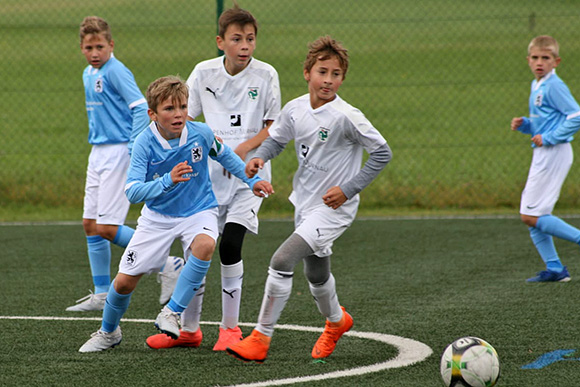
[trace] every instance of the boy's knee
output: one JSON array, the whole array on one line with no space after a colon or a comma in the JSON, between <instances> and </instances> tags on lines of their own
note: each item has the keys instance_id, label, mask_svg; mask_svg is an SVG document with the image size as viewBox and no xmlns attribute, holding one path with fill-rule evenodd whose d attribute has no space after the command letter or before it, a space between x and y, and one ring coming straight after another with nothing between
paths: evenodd
<instances>
[{"instance_id":1,"label":"boy's knee","mask_svg":"<svg viewBox=\"0 0 580 387\"><path fill-rule=\"evenodd\" d=\"M107 225L97 224L96 229L98 235L107 240L112 241L115 239L116 234L118 230L118 226L114 225Z\"/></svg>"},{"instance_id":2,"label":"boy's knee","mask_svg":"<svg viewBox=\"0 0 580 387\"><path fill-rule=\"evenodd\" d=\"M123 295L131 293L135 288L141 276L131 276L124 274L120 273L115 277L114 284L114 288L116 292Z\"/></svg>"},{"instance_id":3,"label":"boy's knee","mask_svg":"<svg viewBox=\"0 0 580 387\"><path fill-rule=\"evenodd\" d=\"M212 258L215 248L215 240L211 237L204 234L200 234L195 238L190 247L192 254L197 258L204 261L208 261Z\"/></svg>"},{"instance_id":4,"label":"boy's knee","mask_svg":"<svg viewBox=\"0 0 580 387\"><path fill-rule=\"evenodd\" d=\"M536 227L536 225L538 217L521 214L521 221L529 227Z\"/></svg>"}]
</instances>

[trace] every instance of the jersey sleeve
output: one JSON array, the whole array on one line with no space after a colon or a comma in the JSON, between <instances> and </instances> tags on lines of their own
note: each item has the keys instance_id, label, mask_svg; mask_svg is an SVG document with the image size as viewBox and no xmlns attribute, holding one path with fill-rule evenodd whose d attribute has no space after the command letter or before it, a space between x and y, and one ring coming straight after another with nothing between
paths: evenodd
<instances>
[{"instance_id":1,"label":"jersey sleeve","mask_svg":"<svg viewBox=\"0 0 580 387\"><path fill-rule=\"evenodd\" d=\"M188 115L193 119L200 115L202 112L201 100L199 90L199 81L198 77L199 73L198 67L196 66L188 78L186 83L188 87L189 91L188 104Z\"/></svg>"},{"instance_id":2,"label":"jersey sleeve","mask_svg":"<svg viewBox=\"0 0 580 387\"><path fill-rule=\"evenodd\" d=\"M138 203L154 199L171 189L174 185L170 173L165 173L161 178L146 182L147 167L149 162L147 142L147 138L141 134L136 140L133 149L127 180L124 191L128 199L131 203Z\"/></svg>"},{"instance_id":3,"label":"jersey sleeve","mask_svg":"<svg viewBox=\"0 0 580 387\"><path fill-rule=\"evenodd\" d=\"M281 108L281 94L278 74L275 69L272 68L271 74L271 78L269 84L268 98L267 102L266 111L264 115L264 121L276 119L279 116Z\"/></svg>"},{"instance_id":4,"label":"jersey sleeve","mask_svg":"<svg viewBox=\"0 0 580 387\"><path fill-rule=\"evenodd\" d=\"M549 96L552 106L566 117L562 124L552 131L542 135L542 141L548 145L553 145L569 141L569 140L580 128L580 107L572 95L568 87L562 82L558 82L551 87Z\"/></svg>"},{"instance_id":5,"label":"jersey sleeve","mask_svg":"<svg viewBox=\"0 0 580 387\"><path fill-rule=\"evenodd\" d=\"M295 130L294 121L292 115L293 108L291 104L287 104L282 110L282 111L272 124L269 129L269 136L279 144L285 147L289 142L295 138Z\"/></svg>"}]
</instances>

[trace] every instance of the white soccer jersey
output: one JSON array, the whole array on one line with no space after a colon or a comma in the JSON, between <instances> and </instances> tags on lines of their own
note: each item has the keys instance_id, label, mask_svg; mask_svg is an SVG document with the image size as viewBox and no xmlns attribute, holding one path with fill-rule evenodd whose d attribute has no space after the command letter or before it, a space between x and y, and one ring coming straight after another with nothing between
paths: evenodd
<instances>
[{"instance_id":1,"label":"white soccer jersey","mask_svg":"<svg viewBox=\"0 0 580 387\"><path fill-rule=\"evenodd\" d=\"M329 188L343 184L349 181L361 170L363 149L370 153L387 143L384 137L375 129L362 112L341 99L338 94L334 100L316 109L311 108L310 97L306 94L287 103L278 118L269 129L270 137L279 143L284 145L295 139L295 148L299 166L293 178L293 191L289 198L298 213L324 204L322 198ZM358 203L360 197L357 195L348 201Z\"/></svg>"},{"instance_id":2,"label":"white soccer jersey","mask_svg":"<svg viewBox=\"0 0 580 387\"><path fill-rule=\"evenodd\" d=\"M217 136L223 139L224 143L234 149L240 144L255 136L264 126L264 121L275 119L280 112L281 101L278 75L276 71L271 65L253 58L243 71L233 76L227 73L224 66L225 56L198 63L187 80L189 90L188 113L190 117L195 118L203 113L206 122ZM210 175L215 194L220 205L227 205L238 189L247 189L246 185L224 173L223 167L212 160L210 164ZM271 171L269 162L259 174L266 181L271 181ZM250 152L248 160L254 153Z\"/></svg>"}]
</instances>

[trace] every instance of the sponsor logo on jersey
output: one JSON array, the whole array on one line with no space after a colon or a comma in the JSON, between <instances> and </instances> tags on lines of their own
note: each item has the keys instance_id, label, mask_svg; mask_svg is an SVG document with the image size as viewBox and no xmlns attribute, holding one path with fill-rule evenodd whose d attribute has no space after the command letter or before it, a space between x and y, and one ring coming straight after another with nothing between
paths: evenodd
<instances>
[{"instance_id":1,"label":"sponsor logo on jersey","mask_svg":"<svg viewBox=\"0 0 580 387\"><path fill-rule=\"evenodd\" d=\"M248 97L252 100L257 100L258 98L258 87L249 87L248 90Z\"/></svg>"},{"instance_id":2,"label":"sponsor logo on jersey","mask_svg":"<svg viewBox=\"0 0 580 387\"><path fill-rule=\"evenodd\" d=\"M95 82L94 88L95 92L100 93L104 92L103 91L103 82L102 78L97 78Z\"/></svg>"},{"instance_id":3,"label":"sponsor logo on jersey","mask_svg":"<svg viewBox=\"0 0 580 387\"><path fill-rule=\"evenodd\" d=\"M537 106L542 106L543 95L541 94L537 94L534 100L534 105Z\"/></svg>"},{"instance_id":4,"label":"sponsor logo on jersey","mask_svg":"<svg viewBox=\"0 0 580 387\"><path fill-rule=\"evenodd\" d=\"M197 147L192 148L191 152L192 156L192 162L195 163L201 161L203 158L203 149L201 146L197 146Z\"/></svg>"},{"instance_id":5,"label":"sponsor logo on jersey","mask_svg":"<svg viewBox=\"0 0 580 387\"><path fill-rule=\"evenodd\" d=\"M241 115L239 114L234 114L230 115L230 126L233 127L240 127L241 125Z\"/></svg>"},{"instance_id":6,"label":"sponsor logo on jersey","mask_svg":"<svg viewBox=\"0 0 580 387\"><path fill-rule=\"evenodd\" d=\"M326 142L329 136L330 131L331 130L323 127L320 127L320 129L318 133L318 137L321 142Z\"/></svg>"},{"instance_id":7,"label":"sponsor logo on jersey","mask_svg":"<svg viewBox=\"0 0 580 387\"><path fill-rule=\"evenodd\" d=\"M307 158L306 157L309 151L309 147L307 145L303 144L301 144L300 147L301 148L300 153L303 158Z\"/></svg>"}]
</instances>

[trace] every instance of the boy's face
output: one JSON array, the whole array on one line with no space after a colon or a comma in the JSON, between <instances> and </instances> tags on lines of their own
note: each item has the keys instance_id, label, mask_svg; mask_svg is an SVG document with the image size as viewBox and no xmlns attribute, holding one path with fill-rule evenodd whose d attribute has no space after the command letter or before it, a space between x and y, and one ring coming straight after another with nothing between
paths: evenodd
<instances>
[{"instance_id":1,"label":"boy's face","mask_svg":"<svg viewBox=\"0 0 580 387\"><path fill-rule=\"evenodd\" d=\"M256 35L254 26L250 23L243 26L237 24L232 24L227 27L223 39L220 35L216 38L218 48L224 52L225 56L225 65L226 69L230 75L234 75L242 71L247 66L250 61L256 46Z\"/></svg>"},{"instance_id":2,"label":"boy's face","mask_svg":"<svg viewBox=\"0 0 580 387\"><path fill-rule=\"evenodd\" d=\"M174 100L168 97L168 99L157 105L157 113L151 109L148 109L148 113L151 120L157 122L157 126L161 135L168 140L179 137L181 135L182 131L186 124L188 111L187 101L186 97L182 100Z\"/></svg>"},{"instance_id":3,"label":"boy's face","mask_svg":"<svg viewBox=\"0 0 580 387\"><path fill-rule=\"evenodd\" d=\"M338 90L344 79L344 72L337 57L334 56L326 60L322 60L318 59L310 70L311 71L304 70L304 77L308 83L311 105L313 108L317 108L334 99Z\"/></svg>"},{"instance_id":4,"label":"boy's face","mask_svg":"<svg viewBox=\"0 0 580 387\"><path fill-rule=\"evenodd\" d=\"M114 46L114 42L112 39L109 43L103 34L88 34L83 39L81 43L81 51L85 56L89 64L95 68L100 68L110 59Z\"/></svg>"},{"instance_id":5,"label":"boy's face","mask_svg":"<svg viewBox=\"0 0 580 387\"><path fill-rule=\"evenodd\" d=\"M561 58L559 57L556 58L553 54L551 50L538 48L539 47L531 47L530 52L527 58L529 66L532 72L535 76L538 81L540 79L557 67L560 62Z\"/></svg>"}]
</instances>

